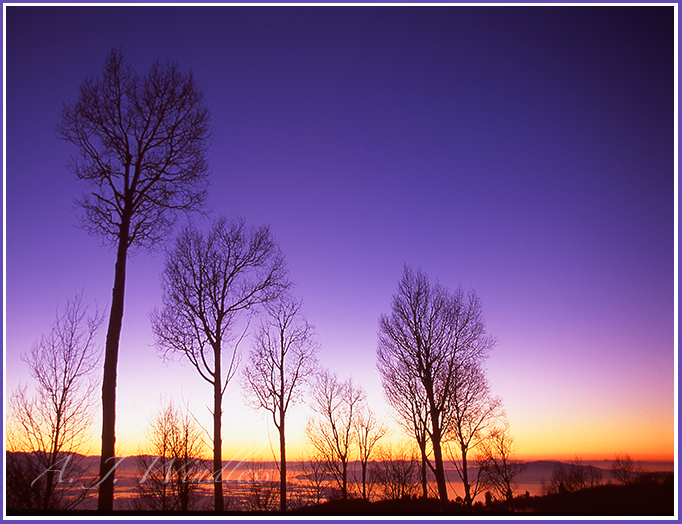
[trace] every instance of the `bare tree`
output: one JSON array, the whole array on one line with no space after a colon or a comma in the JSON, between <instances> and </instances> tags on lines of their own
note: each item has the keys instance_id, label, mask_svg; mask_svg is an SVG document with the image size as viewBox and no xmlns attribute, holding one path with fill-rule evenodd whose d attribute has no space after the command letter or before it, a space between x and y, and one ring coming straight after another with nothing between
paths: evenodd
<instances>
[{"instance_id":1,"label":"bare tree","mask_svg":"<svg viewBox=\"0 0 682 524\"><path fill-rule=\"evenodd\" d=\"M300 315L301 303L288 296L284 296L279 300L265 306L268 314L268 320L262 324L249 357L249 364L243 370L243 380L244 390L252 405L257 409L265 409L270 413L279 434L280 448L280 511L286 513L287 503L287 470L285 428L285 421L288 408L301 400L303 387L315 371L317 363L316 354L318 346L313 340L313 327Z\"/></svg>"},{"instance_id":2,"label":"bare tree","mask_svg":"<svg viewBox=\"0 0 682 524\"><path fill-rule=\"evenodd\" d=\"M301 463L302 474L299 478L305 482L309 487L308 492L312 491L312 498L308 494L308 498L314 500L315 504L320 504L323 497L325 483L328 476L326 462L323 456L318 452L311 456L308 460Z\"/></svg>"},{"instance_id":3,"label":"bare tree","mask_svg":"<svg viewBox=\"0 0 682 524\"><path fill-rule=\"evenodd\" d=\"M445 437L457 389L455 385L458 370L468 363L482 360L494 344L494 340L486 336L480 301L472 291L467 297L460 288L451 294L441 285L431 285L425 274L413 271L406 266L396 294L393 298L391 315L381 315L377 355L379 368L385 386L393 380L404 380L404 385L387 390L389 401L392 395L416 395L417 402L424 398L429 421L427 431L433 454L433 469L443 509L448 498L443 456L442 442ZM401 404L408 405L410 401L405 399ZM421 415L417 409L414 415Z\"/></svg>"},{"instance_id":4,"label":"bare tree","mask_svg":"<svg viewBox=\"0 0 682 524\"><path fill-rule=\"evenodd\" d=\"M158 346L169 355L178 354L188 359L204 380L211 384L214 393L213 418L213 458L215 510L220 513L224 508L222 489L222 442L221 433L222 398L227 386L237 370L239 360L238 345L244 334L235 332L239 315L278 297L288 287L284 258L267 227L248 228L242 220L229 222L222 218L216 221L207 236L191 226L184 229L177 239L174 248L168 253L162 279L163 308L151 314L153 329ZM223 365L223 351L227 345L232 345L232 354L227 366Z\"/></svg>"},{"instance_id":5,"label":"bare tree","mask_svg":"<svg viewBox=\"0 0 682 524\"><path fill-rule=\"evenodd\" d=\"M589 464L584 464L580 457L576 456L574 461L570 462L570 467L571 479L576 490L590 488L594 487L600 484L602 479L602 470Z\"/></svg>"},{"instance_id":6,"label":"bare tree","mask_svg":"<svg viewBox=\"0 0 682 524\"><path fill-rule=\"evenodd\" d=\"M363 499L368 500L367 487L367 469L368 463L377 444L386 434L387 430L386 426L376 419L374 412L365 405L361 409L358 413L355 423L355 428L358 451L362 474L362 495Z\"/></svg>"},{"instance_id":7,"label":"bare tree","mask_svg":"<svg viewBox=\"0 0 682 524\"><path fill-rule=\"evenodd\" d=\"M271 479L271 473L264 462L260 461L251 462L247 477L248 491L245 502L247 510L258 512L268 512L273 511L276 506L277 500L277 495L276 482Z\"/></svg>"},{"instance_id":8,"label":"bare tree","mask_svg":"<svg viewBox=\"0 0 682 524\"><path fill-rule=\"evenodd\" d=\"M77 146L80 152L69 165L74 174L89 186L78 204L84 209L81 226L91 234L100 236L116 249L115 275L105 353L102 393L102 442L98 509L110 511L113 507L114 477L111 470L115 461L115 409L117 362L124 307L125 282L128 254L131 247L152 248L164 238L172 226L178 212L189 212L200 208L205 199L207 170L205 156L209 135L209 115L192 74L183 73L175 63L154 63L144 77L137 76L124 61L121 51L113 50L107 56L102 77L90 77L81 86L78 102L65 104L57 130L61 138Z\"/></svg>"},{"instance_id":9,"label":"bare tree","mask_svg":"<svg viewBox=\"0 0 682 524\"><path fill-rule=\"evenodd\" d=\"M329 473L335 480L344 500L348 500L348 467L352 452L356 444L354 429L358 415L365 398L364 390L354 385L351 378L344 382L339 382L337 375L325 370L319 374L312 393L313 401L313 408L320 416L309 420L306 433L309 441L313 446L324 458Z\"/></svg>"},{"instance_id":10,"label":"bare tree","mask_svg":"<svg viewBox=\"0 0 682 524\"><path fill-rule=\"evenodd\" d=\"M447 438L453 440L454 448L447 448L451 459L463 484L465 493L464 500L465 504L470 506L475 498L484 488L484 484L480 482L480 478L471 479L469 473L469 454L480 444L484 441L494 424L502 415L500 399L491 395L489 385L484 373L478 362L470 361L458 367L453 385L454 391L452 398L453 405L448 411L448 417L445 424Z\"/></svg>"},{"instance_id":11,"label":"bare tree","mask_svg":"<svg viewBox=\"0 0 682 524\"><path fill-rule=\"evenodd\" d=\"M96 336L103 319L97 312L88 317L88 308L83 304L82 294L78 294L68 301L62 313L58 311L50 332L42 337L23 358L37 384L35 396L30 396L27 387L19 387L10 398L7 431L9 452L21 452L25 456L15 455L8 465L8 476L21 477L21 471L10 471L11 467L26 468L32 474L30 487L33 509L68 509L80 502L87 492L85 485L78 496L66 496L66 486L71 488L75 473L79 472L80 452L87 451L84 447L88 439L88 429L92 422L96 385L89 377L99 361L99 353L96 349ZM8 491L22 489L22 483L18 479L8 486Z\"/></svg>"},{"instance_id":12,"label":"bare tree","mask_svg":"<svg viewBox=\"0 0 682 524\"><path fill-rule=\"evenodd\" d=\"M568 464L558 463L554 466L549 484L543 487L544 494L554 493L573 492L598 485L600 484L602 476L600 469L590 465L584 465L581 459L577 457Z\"/></svg>"},{"instance_id":13,"label":"bare tree","mask_svg":"<svg viewBox=\"0 0 682 524\"><path fill-rule=\"evenodd\" d=\"M396 500L414 495L420 480L419 463L415 456L406 445L400 445L396 451L389 445L378 450L378 461L374 463L371 472L372 480L379 485L384 499L389 500Z\"/></svg>"},{"instance_id":14,"label":"bare tree","mask_svg":"<svg viewBox=\"0 0 682 524\"><path fill-rule=\"evenodd\" d=\"M570 479L570 473L568 469L564 464L557 462L553 468L549 483L545 483L544 477L541 482L541 495L560 493L572 491L572 485Z\"/></svg>"},{"instance_id":15,"label":"bare tree","mask_svg":"<svg viewBox=\"0 0 682 524\"><path fill-rule=\"evenodd\" d=\"M207 467L202 460L205 446L200 433L188 410L183 412L171 402L167 402L153 418L147 431L148 446L137 458L138 471L141 477L136 487L138 494L137 504L138 509L161 511L181 511L186 512L196 506L199 500L198 489Z\"/></svg>"},{"instance_id":16,"label":"bare tree","mask_svg":"<svg viewBox=\"0 0 682 524\"><path fill-rule=\"evenodd\" d=\"M395 360L380 360L377 364L382 376L382 383L386 398L393 408L396 415L396 420L406 433L414 437L419 447L421 459L420 475L422 490L422 497L425 501L428 497L428 467L432 466L429 461L427 448L429 419L428 404L423 386L416 375L409 367L406 362Z\"/></svg>"},{"instance_id":17,"label":"bare tree","mask_svg":"<svg viewBox=\"0 0 682 524\"><path fill-rule=\"evenodd\" d=\"M487 489L491 489L502 498L508 501L512 500L515 487L515 480L526 468L526 463L513 459L513 439L509 432L509 427L506 423L503 427L493 429L483 442L475 463L478 467L481 484Z\"/></svg>"},{"instance_id":18,"label":"bare tree","mask_svg":"<svg viewBox=\"0 0 682 524\"><path fill-rule=\"evenodd\" d=\"M35 510L43 507L44 497L44 467L39 464L35 455L19 451L13 451L14 447L13 443L14 439L10 433L11 427L7 426L7 442L5 456L5 502L7 510ZM55 497L53 496L50 505L55 506Z\"/></svg>"},{"instance_id":19,"label":"bare tree","mask_svg":"<svg viewBox=\"0 0 682 524\"><path fill-rule=\"evenodd\" d=\"M641 474L642 470L641 466L633 460L633 459L629 454L625 453L623 454L617 454L614 459L610 467L611 474L617 481L623 484L627 484L636 481Z\"/></svg>"}]
</instances>

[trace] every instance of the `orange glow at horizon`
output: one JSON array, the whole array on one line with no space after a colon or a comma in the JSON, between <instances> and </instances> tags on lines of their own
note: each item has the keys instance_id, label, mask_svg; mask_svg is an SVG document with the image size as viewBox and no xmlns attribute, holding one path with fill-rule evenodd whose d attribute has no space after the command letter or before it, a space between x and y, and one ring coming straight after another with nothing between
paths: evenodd
<instances>
[{"instance_id":1,"label":"orange glow at horizon","mask_svg":"<svg viewBox=\"0 0 682 524\"><path fill-rule=\"evenodd\" d=\"M672 403L661 402L656 412L634 405L619 404L607 409L600 405L596 410L586 397L572 403L563 405L559 409L556 404L535 402L523 405L511 404L506 409L515 448L515 456L521 460L597 460L611 460L618 453L629 453L636 461L675 461L675 417ZM223 417L223 461L273 461L279 456L279 437L269 414L253 410L243 404L240 390L228 390ZM116 449L117 457L132 456L145 452L147 447L146 430L156 411L139 409L117 418ZM294 407L287 417L287 459L297 461L307 457L310 451L305 432L306 422L311 413L309 406L302 404ZM210 396L205 387L192 390L186 385L183 393L195 399L190 407L204 430L200 430L205 443L204 458L212 457L212 444L210 438L213 418L203 406L209 404ZM97 415L89 430L90 438L81 452L88 455L99 455L101 423ZM391 423L391 414L388 410L381 418L393 429L380 443L396 446L411 441L401 430ZM137 399L126 388L120 399L131 403ZM379 406L379 399L373 398L369 404ZM502 395L512 397L511 391Z\"/></svg>"},{"instance_id":2,"label":"orange glow at horizon","mask_svg":"<svg viewBox=\"0 0 682 524\"><path fill-rule=\"evenodd\" d=\"M524 461L547 460L569 461L577 458L585 461L612 460L616 454L629 453L636 461L653 462L675 462L674 429L671 424L666 427L659 425L626 435L619 434L619 427L609 432L579 433L571 432L567 427L535 428L531 431L519 431L514 434L516 458ZM266 438L258 440L246 435L242 438L224 439L222 454L224 462L277 461L279 445L276 435L271 435L271 441ZM288 438L287 457L289 461L297 461L307 458L311 445L299 439ZM133 456L145 452L146 441L143 436L137 443L125 438L125 444L117 445L116 453L118 457ZM383 439L380 444L397 446L410 442L402 433L394 432ZM89 455L98 455L100 441L93 436L87 445L79 452ZM207 445L203 458L208 459L212 457L211 445ZM657 439L651 439L651 435L656 435Z\"/></svg>"},{"instance_id":3,"label":"orange glow at horizon","mask_svg":"<svg viewBox=\"0 0 682 524\"><path fill-rule=\"evenodd\" d=\"M674 424L670 423L634 424L615 423L610 426L592 426L588 431L566 425L558 425L536 428L532 431L519 431L514 435L518 458L525 460L573 460L577 457L583 460L610 460L618 453L628 453L637 461L660 461L664 462L675 461Z\"/></svg>"}]
</instances>

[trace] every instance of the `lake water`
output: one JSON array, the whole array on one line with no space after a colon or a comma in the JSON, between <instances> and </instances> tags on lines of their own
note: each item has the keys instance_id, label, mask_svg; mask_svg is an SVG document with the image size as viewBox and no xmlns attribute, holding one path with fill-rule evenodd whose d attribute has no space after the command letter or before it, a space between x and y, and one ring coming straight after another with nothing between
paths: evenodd
<instances>
[{"instance_id":1,"label":"lake water","mask_svg":"<svg viewBox=\"0 0 682 524\"><path fill-rule=\"evenodd\" d=\"M229 497L231 508L244 509L250 493L251 479L255 478L261 481L265 489L277 492L279 474L276 463L272 462L251 463L247 462L224 462L223 477L225 484L225 493ZM120 462L116 472L116 496L115 509L131 509L131 503L136 494L136 486L142 475L138 470L135 457L127 457ZM527 491L532 495L539 495L543 480L548 482L557 461L535 461L527 463L527 468L517 479L516 494L522 494ZM299 462L289 462L288 467L288 476L291 486L290 490L304 498L307 484L304 480L304 473ZM454 467L448 467L446 471L450 498L463 497L463 486ZM674 471L674 462L640 463L645 471ZM595 462L584 462L602 470L602 483L612 481L610 470L611 461L599 461ZM83 477L83 482L94 481L97 474L99 458L95 457L88 457L88 473ZM213 491L210 474L208 470L200 489L205 496L205 503L210 505ZM361 469L358 463L352 463L350 467L349 478L360 478ZM94 492L82 509L94 509L96 505L96 493ZM435 497L436 492L435 483L431 482L430 487ZM470 471L470 478L475 477L475 471ZM483 500L482 494L475 500Z\"/></svg>"}]
</instances>

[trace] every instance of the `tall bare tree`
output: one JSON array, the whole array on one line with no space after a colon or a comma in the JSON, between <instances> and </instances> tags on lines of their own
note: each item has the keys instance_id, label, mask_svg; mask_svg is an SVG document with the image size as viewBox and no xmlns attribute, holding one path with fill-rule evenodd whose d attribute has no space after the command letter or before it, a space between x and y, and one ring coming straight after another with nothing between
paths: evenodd
<instances>
[{"instance_id":1,"label":"tall bare tree","mask_svg":"<svg viewBox=\"0 0 682 524\"><path fill-rule=\"evenodd\" d=\"M284 258L267 227L248 228L243 220L228 221L222 218L214 223L208 234L204 234L192 226L185 228L168 254L162 278L163 307L150 315L158 347L168 355L177 354L188 359L204 380L211 384L214 393L213 416L213 459L215 510L219 512L224 510L222 487L222 398L227 386L237 370L239 360L238 345L243 336L236 329L240 315L262 304L277 298L288 286ZM223 362L223 352L227 346L232 346L232 354L226 367Z\"/></svg>"},{"instance_id":2,"label":"tall bare tree","mask_svg":"<svg viewBox=\"0 0 682 524\"><path fill-rule=\"evenodd\" d=\"M188 410L182 411L170 401L163 404L160 411L151 419L147 434L148 445L137 458L138 471L141 477L136 487L138 495L136 504L139 509L161 511L181 511L186 512L197 505L199 498L199 486L207 470L202 458L205 446L198 428Z\"/></svg>"},{"instance_id":3,"label":"tall bare tree","mask_svg":"<svg viewBox=\"0 0 682 524\"><path fill-rule=\"evenodd\" d=\"M442 446L457 390L455 383L458 369L470 362L481 361L494 344L494 340L486 336L480 302L472 291L467 297L460 288L452 293L439 284L431 285L426 275L406 266L396 294L393 298L391 314L380 316L379 342L377 351L378 365L384 381L399 380L407 381L403 386L394 388L390 394L423 395L429 420L427 431L433 454L433 469L443 509L448 498ZM417 389L410 386L416 376Z\"/></svg>"},{"instance_id":4,"label":"tall bare tree","mask_svg":"<svg viewBox=\"0 0 682 524\"><path fill-rule=\"evenodd\" d=\"M348 468L352 453L356 445L356 434L354 430L358 414L365 399L365 394L362 389L354 385L351 379L341 383L336 375L325 369L318 376L312 392L313 408L320 416L309 420L306 433L310 444L315 448L324 459L327 466L328 473L334 478L342 494L344 500L348 500Z\"/></svg>"},{"instance_id":5,"label":"tall bare tree","mask_svg":"<svg viewBox=\"0 0 682 524\"><path fill-rule=\"evenodd\" d=\"M88 452L83 448L88 438L88 429L92 422L96 384L90 377L98 362L101 353L96 349L96 336L104 318L96 312L88 317L88 308L83 303L81 293L73 298L68 300L62 313L58 311L50 332L42 337L23 358L37 384L35 396L30 396L26 387L20 387L11 395L7 431L7 450L25 453L23 462L17 454L8 464L8 475L15 475L9 469L13 466L22 468L28 466L38 476L23 480L19 471L12 486L8 484L8 492L20 489L23 481L31 482L31 497L40 496L39 500L32 500L33 509L67 509L79 502L87 490L82 490L80 496L64 498L64 489L77 471L80 458L76 452Z\"/></svg>"},{"instance_id":6,"label":"tall bare tree","mask_svg":"<svg viewBox=\"0 0 682 524\"><path fill-rule=\"evenodd\" d=\"M87 190L78 204L84 209L81 226L91 234L99 236L116 249L115 273L106 343L102 389L102 443L98 508L109 511L113 508L114 486L115 438L116 381L119 344L124 308L126 269L129 251L133 247L152 248L164 238L171 228L178 212L189 212L199 209L205 200L208 170L205 156L209 135L209 114L204 105L203 96L191 73L183 73L175 63L154 63L142 78L125 63L121 51L112 50L106 58L103 74L86 80L81 86L78 101L64 105L61 122L56 127L61 138L77 146L80 152L69 165L77 178L87 183Z\"/></svg>"},{"instance_id":7,"label":"tall bare tree","mask_svg":"<svg viewBox=\"0 0 682 524\"><path fill-rule=\"evenodd\" d=\"M289 407L302 400L303 387L313 374L317 365L316 353L319 347L313 340L313 327L300 315L301 303L288 295L283 295L281 299L265 306L268 317L257 333L253 348L249 355L249 363L243 370L243 380L244 390L253 407L269 411L279 434L280 448L280 512L286 512L287 504L287 470L285 428L285 421Z\"/></svg>"}]
</instances>

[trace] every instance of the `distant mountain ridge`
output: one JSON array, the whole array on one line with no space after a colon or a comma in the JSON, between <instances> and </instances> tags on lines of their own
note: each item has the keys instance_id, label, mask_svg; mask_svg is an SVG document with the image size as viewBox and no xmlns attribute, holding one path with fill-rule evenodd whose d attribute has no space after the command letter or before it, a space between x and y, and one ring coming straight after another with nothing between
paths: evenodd
<instances>
[{"instance_id":1,"label":"distant mountain ridge","mask_svg":"<svg viewBox=\"0 0 682 524\"><path fill-rule=\"evenodd\" d=\"M234 467L241 469L247 467L251 464L257 464L261 465L266 469L271 467L276 469L278 466L278 462L274 460L265 461L261 460L239 460L233 459L223 461L226 470L229 465L234 464ZM637 461L645 471L675 471L675 461ZM560 464L568 467L573 461L566 461L547 459L542 460L524 461L527 465L527 469L542 470L548 468L552 469L555 465ZM582 465L591 465L605 471L609 471L610 467L613 462L612 460L604 459L597 461L582 461ZM135 454L137 455L121 456L117 458L124 459L120 466L129 467L132 463L136 464L136 460L138 456L155 456L146 454ZM89 455L75 454L85 460L84 465L99 465L99 456L95 455ZM288 464L294 466L300 466L301 461L295 460L289 460ZM445 469L454 469L453 464L447 463ZM359 461L352 461L348 464L359 464ZM8 452L5 454L20 453L22 452Z\"/></svg>"}]
</instances>

